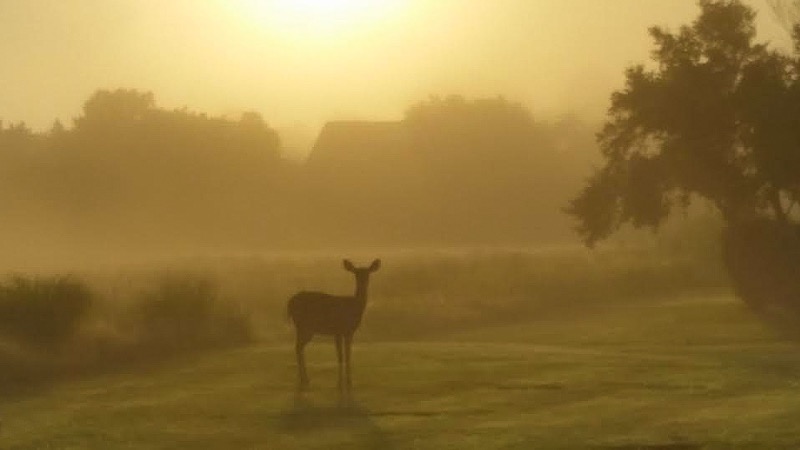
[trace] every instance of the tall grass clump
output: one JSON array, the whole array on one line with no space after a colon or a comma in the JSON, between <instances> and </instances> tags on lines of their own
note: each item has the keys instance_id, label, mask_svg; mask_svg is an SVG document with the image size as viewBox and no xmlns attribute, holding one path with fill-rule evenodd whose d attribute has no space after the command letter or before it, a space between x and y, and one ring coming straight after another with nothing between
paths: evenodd
<instances>
[{"instance_id":1,"label":"tall grass clump","mask_svg":"<svg viewBox=\"0 0 800 450\"><path fill-rule=\"evenodd\" d=\"M449 254L413 255L402 257L386 257L385 272L375 277L364 332L390 337L417 336L438 330L477 326L501 322L520 322L538 320L555 315L581 315L620 305L652 302L693 293L709 294L728 291L728 282L721 267L703 259L660 253L655 247L636 247L630 248L611 248L589 251L578 248L525 251L481 251Z\"/></svg>"},{"instance_id":2,"label":"tall grass clump","mask_svg":"<svg viewBox=\"0 0 800 450\"><path fill-rule=\"evenodd\" d=\"M251 325L247 314L235 304L221 299L216 284L211 278L198 275L182 274L166 274L157 279L154 286L141 293L132 306L132 320L134 329L140 343L147 347L169 351L241 343L252 340Z\"/></svg>"},{"instance_id":3,"label":"tall grass clump","mask_svg":"<svg viewBox=\"0 0 800 450\"><path fill-rule=\"evenodd\" d=\"M91 292L87 286L78 280L65 276L43 277L29 277L15 276L0 285L0 336L24 346L33 347L40 350L55 350L67 343L74 337L83 319L92 306L93 300Z\"/></svg>"}]
</instances>

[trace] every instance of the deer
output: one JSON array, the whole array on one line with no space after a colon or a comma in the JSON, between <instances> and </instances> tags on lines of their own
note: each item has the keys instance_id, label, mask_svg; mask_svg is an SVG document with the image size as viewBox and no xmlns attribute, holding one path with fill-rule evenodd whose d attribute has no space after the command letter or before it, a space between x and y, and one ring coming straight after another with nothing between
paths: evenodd
<instances>
[{"instance_id":1,"label":"deer","mask_svg":"<svg viewBox=\"0 0 800 450\"><path fill-rule=\"evenodd\" d=\"M298 389L302 391L308 388L309 380L305 364L304 349L316 334L333 336L337 352L338 368L338 385L340 390L350 390L352 386L350 361L353 336L360 325L367 301L367 293L370 275L379 269L381 265L380 259L376 259L367 267L356 267L349 260L343 259L344 269L354 274L356 284L353 296L339 296L313 291L301 291L290 298L287 305L287 312L295 327L296 332L295 349L298 373Z\"/></svg>"}]
</instances>

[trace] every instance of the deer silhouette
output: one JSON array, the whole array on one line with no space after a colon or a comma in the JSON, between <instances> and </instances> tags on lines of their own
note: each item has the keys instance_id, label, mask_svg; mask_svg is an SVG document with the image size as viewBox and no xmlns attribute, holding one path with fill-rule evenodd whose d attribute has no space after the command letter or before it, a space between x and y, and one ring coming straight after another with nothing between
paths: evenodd
<instances>
[{"instance_id":1,"label":"deer silhouette","mask_svg":"<svg viewBox=\"0 0 800 450\"><path fill-rule=\"evenodd\" d=\"M304 349L315 334L330 335L334 337L338 362L338 381L340 389L348 389L352 386L350 365L351 347L353 336L360 324L367 300L367 292L370 275L381 267L380 259L375 259L369 267L357 268L346 258L342 264L346 270L354 274L356 283L355 293L351 296L337 296L319 292L301 291L290 298L287 307L288 314L295 326L296 332L295 350L296 354L300 390L307 388L309 383L305 362Z\"/></svg>"}]
</instances>

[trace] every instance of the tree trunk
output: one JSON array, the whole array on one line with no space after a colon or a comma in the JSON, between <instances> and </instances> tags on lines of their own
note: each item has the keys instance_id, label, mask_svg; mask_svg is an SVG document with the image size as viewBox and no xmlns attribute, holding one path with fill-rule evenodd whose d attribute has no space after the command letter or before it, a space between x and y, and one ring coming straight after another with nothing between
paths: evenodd
<instances>
[{"instance_id":1,"label":"tree trunk","mask_svg":"<svg viewBox=\"0 0 800 450\"><path fill-rule=\"evenodd\" d=\"M800 318L800 244L800 227L786 223L780 223L778 219L759 219L746 222L729 224L724 233L723 247L725 264L737 295L756 311L778 310L784 313L788 311Z\"/></svg>"}]
</instances>

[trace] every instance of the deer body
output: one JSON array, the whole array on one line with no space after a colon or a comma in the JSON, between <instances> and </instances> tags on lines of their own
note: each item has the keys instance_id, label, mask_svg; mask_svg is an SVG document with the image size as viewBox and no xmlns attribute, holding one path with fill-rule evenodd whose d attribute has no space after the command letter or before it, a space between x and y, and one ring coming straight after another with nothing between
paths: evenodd
<instances>
[{"instance_id":1,"label":"deer body","mask_svg":"<svg viewBox=\"0 0 800 450\"><path fill-rule=\"evenodd\" d=\"M324 293L303 291L296 294L290 299L288 307L290 316L294 320L296 329L324 335L335 335L353 334L358 327L365 307L365 302L359 302L352 296L335 296Z\"/></svg>"},{"instance_id":2,"label":"deer body","mask_svg":"<svg viewBox=\"0 0 800 450\"><path fill-rule=\"evenodd\" d=\"M376 259L368 268L357 268L348 260L344 260L344 268L354 274L356 279L356 290L353 296L336 296L320 292L302 291L290 298L287 307L287 311L296 328L296 337L295 348L298 368L299 388L306 388L309 382L305 365L304 350L306 344L317 334L333 336L336 344L339 373L339 386L349 388L351 384L350 360L352 337L360 324L366 304L369 275L380 268L380 260Z\"/></svg>"}]
</instances>

